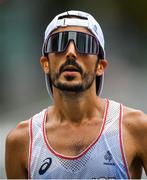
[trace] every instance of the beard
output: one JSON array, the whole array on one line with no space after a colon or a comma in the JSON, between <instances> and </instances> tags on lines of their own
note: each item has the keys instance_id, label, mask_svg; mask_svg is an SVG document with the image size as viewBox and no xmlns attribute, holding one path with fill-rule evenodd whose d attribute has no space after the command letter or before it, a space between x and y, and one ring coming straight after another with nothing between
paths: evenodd
<instances>
[{"instance_id":1,"label":"beard","mask_svg":"<svg viewBox=\"0 0 147 180\"><path fill-rule=\"evenodd\" d=\"M87 74L89 73L85 73L82 77L82 82L74 83L62 82L57 79L59 78L53 79L51 77L51 81L52 85L58 89L63 90L61 91L77 92L81 92L86 90L90 88L93 83L95 78L94 74L92 75Z\"/></svg>"},{"instance_id":2,"label":"beard","mask_svg":"<svg viewBox=\"0 0 147 180\"><path fill-rule=\"evenodd\" d=\"M89 72L89 71L84 73L82 69L76 61L71 59L68 59L65 64L62 65L59 71L59 73L54 72L51 76L49 74L49 78L52 85L58 89L62 91L74 92L78 93L79 91L79 93L85 91L89 89L93 83L96 77L96 76L95 72ZM74 79L71 77L67 77L66 80L67 80L66 82L62 82L60 79L60 76L64 69L65 66L66 68L66 65L72 65L76 67L81 75L81 82L77 82L69 83ZM98 62L97 61L96 64L96 68L98 64Z\"/></svg>"}]
</instances>

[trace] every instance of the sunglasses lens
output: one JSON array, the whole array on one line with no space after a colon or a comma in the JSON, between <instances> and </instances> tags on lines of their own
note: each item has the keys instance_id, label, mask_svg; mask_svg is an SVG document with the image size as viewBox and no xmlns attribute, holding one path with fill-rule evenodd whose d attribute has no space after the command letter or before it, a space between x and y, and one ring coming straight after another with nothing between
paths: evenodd
<instances>
[{"instance_id":1,"label":"sunglasses lens","mask_svg":"<svg viewBox=\"0 0 147 180\"><path fill-rule=\"evenodd\" d=\"M64 31L66 32L62 32L56 33L50 36L46 44L45 49L45 53L56 52L56 53L60 52L64 52L65 51L68 44L70 40L73 40L77 49L78 52L84 54L98 54L98 47L99 47L98 43L95 38L91 35L85 33L72 31Z\"/></svg>"},{"instance_id":2,"label":"sunglasses lens","mask_svg":"<svg viewBox=\"0 0 147 180\"><path fill-rule=\"evenodd\" d=\"M95 38L92 36L88 34L83 33L79 33L77 36L77 43L76 43L78 51L81 53L88 54L98 54L98 43L97 43Z\"/></svg>"},{"instance_id":3,"label":"sunglasses lens","mask_svg":"<svg viewBox=\"0 0 147 180\"><path fill-rule=\"evenodd\" d=\"M48 44L47 42L46 46L47 44L46 49L47 54L49 52L53 52L57 51L57 49L59 38L58 39L59 35L60 34L56 34L56 36L51 36L48 40Z\"/></svg>"},{"instance_id":4,"label":"sunglasses lens","mask_svg":"<svg viewBox=\"0 0 147 180\"><path fill-rule=\"evenodd\" d=\"M61 32L63 33L59 35L59 38L60 40L58 48L58 52L62 52L65 51L66 47L68 43L68 33L66 32Z\"/></svg>"}]
</instances>

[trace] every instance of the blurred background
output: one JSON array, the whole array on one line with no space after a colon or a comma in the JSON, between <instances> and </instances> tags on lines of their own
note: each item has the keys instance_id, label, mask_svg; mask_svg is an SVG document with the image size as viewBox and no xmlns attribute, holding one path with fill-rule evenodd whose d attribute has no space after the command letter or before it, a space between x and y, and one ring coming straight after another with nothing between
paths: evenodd
<instances>
[{"instance_id":1,"label":"blurred background","mask_svg":"<svg viewBox=\"0 0 147 180\"><path fill-rule=\"evenodd\" d=\"M41 55L41 51L45 28L55 15L67 10L81 10L89 12L97 19L101 26L105 37L106 47L106 55L109 62L109 66L106 70L104 88L102 96L118 101L128 106L142 110L147 113L147 11L147 0L125 0L121 1L115 0L91 0L76 0L72 1L66 0L17 0L0 0L0 83L0 165L0 178L6 178L5 174L4 165L5 139L9 131L16 126L18 122L29 118L51 104L51 102L46 91L43 73L40 66L39 59Z\"/></svg>"}]
</instances>

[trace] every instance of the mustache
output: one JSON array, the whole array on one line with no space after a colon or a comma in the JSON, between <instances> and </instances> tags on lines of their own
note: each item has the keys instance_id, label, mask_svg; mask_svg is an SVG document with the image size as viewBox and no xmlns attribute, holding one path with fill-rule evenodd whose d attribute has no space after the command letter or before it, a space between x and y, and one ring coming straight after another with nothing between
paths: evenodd
<instances>
[{"instance_id":1,"label":"mustache","mask_svg":"<svg viewBox=\"0 0 147 180\"><path fill-rule=\"evenodd\" d=\"M76 67L76 68L80 73L81 75L83 72L83 71L81 67L76 61L75 59L67 59L65 63L61 65L61 66L59 70L59 74L61 74L64 70L66 67L66 66L71 65L75 67Z\"/></svg>"}]
</instances>

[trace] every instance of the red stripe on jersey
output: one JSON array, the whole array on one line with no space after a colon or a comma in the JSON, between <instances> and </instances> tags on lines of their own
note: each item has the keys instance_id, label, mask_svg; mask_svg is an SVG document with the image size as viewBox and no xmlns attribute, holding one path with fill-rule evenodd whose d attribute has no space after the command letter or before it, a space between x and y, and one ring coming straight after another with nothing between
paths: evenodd
<instances>
[{"instance_id":1,"label":"red stripe on jersey","mask_svg":"<svg viewBox=\"0 0 147 180\"><path fill-rule=\"evenodd\" d=\"M123 115L122 117L123 111L122 113L123 107L122 109L122 104L120 104L120 110L119 125L119 131L120 145L121 152L123 161L126 171L128 178L131 179L129 173L127 164L126 159L124 153L123 143L122 136L122 121Z\"/></svg>"}]
</instances>

